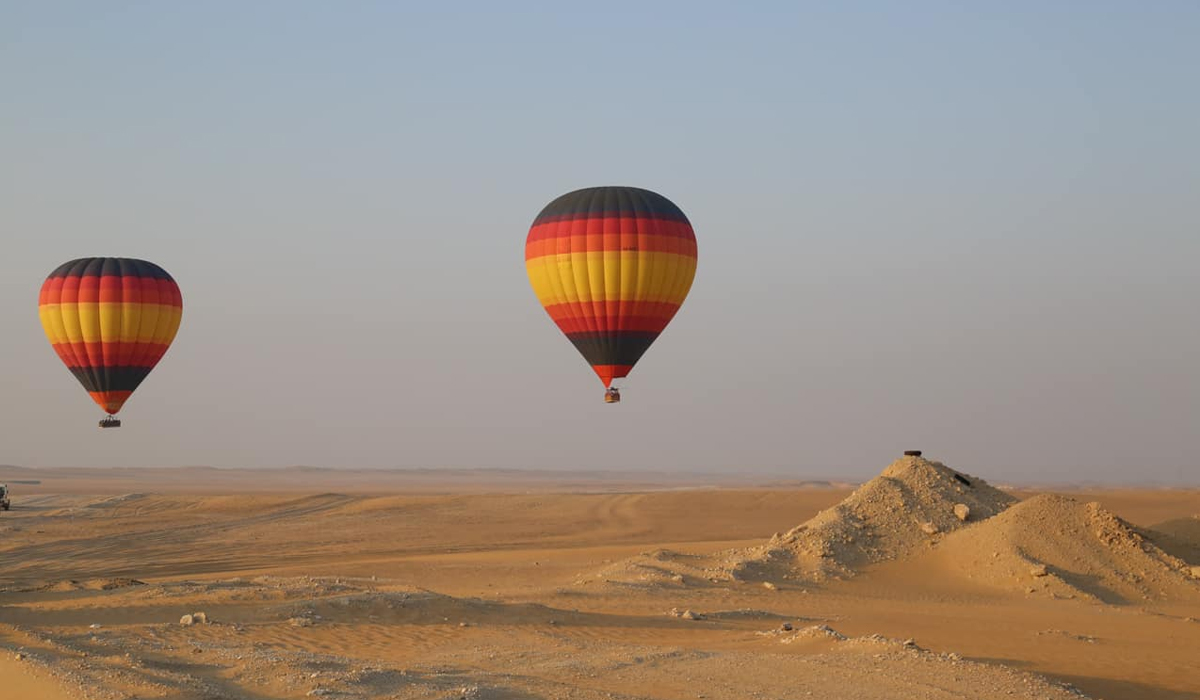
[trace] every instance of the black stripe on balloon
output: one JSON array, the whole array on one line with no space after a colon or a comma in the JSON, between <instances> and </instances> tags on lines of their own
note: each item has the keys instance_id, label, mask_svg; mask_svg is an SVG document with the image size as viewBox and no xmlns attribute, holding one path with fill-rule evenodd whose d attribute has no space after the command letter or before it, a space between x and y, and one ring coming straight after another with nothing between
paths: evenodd
<instances>
[{"instance_id":1,"label":"black stripe on balloon","mask_svg":"<svg viewBox=\"0 0 1200 700\"><path fill-rule=\"evenodd\" d=\"M610 186L581 189L560 196L545 207L535 219L534 225L566 219L611 217L618 216L679 221L690 224L686 216L674 203L657 193L639 188Z\"/></svg>"},{"instance_id":2,"label":"black stripe on balloon","mask_svg":"<svg viewBox=\"0 0 1200 700\"><path fill-rule=\"evenodd\" d=\"M172 277L158 265L144 260L128 258L110 258L95 257L76 259L63 264L50 273L47 279L75 276L133 276L174 281Z\"/></svg>"},{"instance_id":3,"label":"black stripe on balloon","mask_svg":"<svg viewBox=\"0 0 1200 700\"><path fill-rule=\"evenodd\" d=\"M660 334L656 332L630 332L610 331L608 332L587 332L566 334L568 338L591 365L634 365Z\"/></svg>"},{"instance_id":4,"label":"black stripe on balloon","mask_svg":"<svg viewBox=\"0 0 1200 700\"><path fill-rule=\"evenodd\" d=\"M150 372L153 368L141 367L96 367L90 368L72 367L71 371L79 382L90 392L119 391L134 391Z\"/></svg>"}]
</instances>

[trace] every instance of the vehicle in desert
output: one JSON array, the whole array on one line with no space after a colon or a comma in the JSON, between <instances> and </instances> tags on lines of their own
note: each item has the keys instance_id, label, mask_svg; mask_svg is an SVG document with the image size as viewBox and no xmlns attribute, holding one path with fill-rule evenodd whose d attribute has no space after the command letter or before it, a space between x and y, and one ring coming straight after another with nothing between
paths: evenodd
<instances>
[{"instance_id":1,"label":"vehicle in desert","mask_svg":"<svg viewBox=\"0 0 1200 700\"><path fill-rule=\"evenodd\" d=\"M7 484L0 484L0 507L5 511L10 510L11 506Z\"/></svg>"}]
</instances>

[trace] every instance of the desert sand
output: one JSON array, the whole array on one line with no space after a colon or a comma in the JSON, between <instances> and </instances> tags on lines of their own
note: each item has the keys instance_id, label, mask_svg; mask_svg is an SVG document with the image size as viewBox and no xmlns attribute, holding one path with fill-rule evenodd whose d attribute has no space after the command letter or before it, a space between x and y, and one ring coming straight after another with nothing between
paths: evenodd
<instances>
[{"instance_id":1,"label":"desert sand","mask_svg":"<svg viewBox=\"0 0 1200 700\"><path fill-rule=\"evenodd\" d=\"M0 514L0 698L282 699L287 698L691 698L1200 698L1200 491L1179 489L1030 490L994 487L978 477L926 459L905 457L860 486L798 480L754 483L732 477L542 472L263 470L89 470L0 468L0 479L13 487L14 510Z\"/></svg>"}]
</instances>

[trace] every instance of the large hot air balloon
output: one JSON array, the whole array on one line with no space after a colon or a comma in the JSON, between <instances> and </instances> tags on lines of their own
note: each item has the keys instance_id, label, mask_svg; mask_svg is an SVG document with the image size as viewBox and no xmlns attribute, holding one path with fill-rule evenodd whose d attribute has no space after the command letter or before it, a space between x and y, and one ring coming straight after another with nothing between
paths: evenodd
<instances>
[{"instance_id":1,"label":"large hot air balloon","mask_svg":"<svg viewBox=\"0 0 1200 700\"><path fill-rule=\"evenodd\" d=\"M157 265L142 260L123 258L82 258L65 263L52 272L42 286L39 301L39 315L46 334L55 351L96 402L109 415L99 423L104 428L121 426L115 415L163 356L175 336L181 322L182 300L179 288L170 275Z\"/></svg>"},{"instance_id":2,"label":"large hot air balloon","mask_svg":"<svg viewBox=\"0 0 1200 700\"><path fill-rule=\"evenodd\" d=\"M697 246L693 230L686 216L675 204L657 193L633 187L608 186L582 189L560 196L545 207L532 223L526 242L526 268L533 290L550 316L589 363L607 388L605 400L612 404L621 398L612 380L626 376L678 311L692 284L697 264Z\"/></svg>"}]
</instances>

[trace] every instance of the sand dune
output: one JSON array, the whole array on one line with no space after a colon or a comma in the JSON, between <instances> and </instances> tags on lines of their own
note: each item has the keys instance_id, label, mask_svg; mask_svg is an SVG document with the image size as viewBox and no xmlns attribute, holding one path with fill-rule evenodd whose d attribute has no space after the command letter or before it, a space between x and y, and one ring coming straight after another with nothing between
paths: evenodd
<instances>
[{"instance_id":1,"label":"sand dune","mask_svg":"<svg viewBox=\"0 0 1200 700\"><path fill-rule=\"evenodd\" d=\"M1163 551L1150 538L1097 503L1082 503L1068 497L1046 494L1033 497L980 524L952 534L938 546L937 557L975 579L993 585L1027 592L1069 598L1081 598L1123 605L1150 599L1195 600L1200 606L1200 577L1193 577L1188 563Z\"/></svg>"},{"instance_id":2,"label":"sand dune","mask_svg":"<svg viewBox=\"0 0 1200 700\"><path fill-rule=\"evenodd\" d=\"M1182 518L1177 518L1158 523L1147 529L1145 533L1156 545L1164 551L1189 563L1194 566L1200 566L1200 515Z\"/></svg>"}]
</instances>

